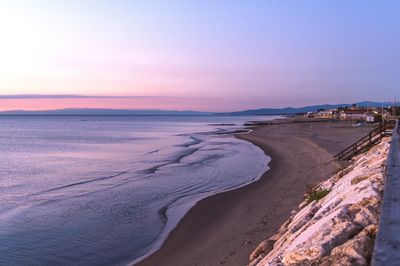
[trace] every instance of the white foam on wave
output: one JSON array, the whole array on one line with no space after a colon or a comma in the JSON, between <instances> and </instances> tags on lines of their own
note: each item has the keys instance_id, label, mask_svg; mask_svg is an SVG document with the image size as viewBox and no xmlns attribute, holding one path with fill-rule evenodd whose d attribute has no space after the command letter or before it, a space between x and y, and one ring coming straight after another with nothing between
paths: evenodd
<instances>
[{"instance_id":1,"label":"white foam on wave","mask_svg":"<svg viewBox=\"0 0 400 266\"><path fill-rule=\"evenodd\" d=\"M159 250L170 234L192 207L193 207L200 201L211 196L221 193L226 192L240 188L259 180L265 171L269 170L268 164L272 159L267 155L258 147L244 140L235 139L235 140L248 147L258 155L254 155L259 158L263 163L258 165L258 169L253 169L252 173L247 176L246 182L229 188L217 189L215 190L188 196L178 199L167 208L165 213L167 220L163 230L144 255L134 260L131 264L131 266L147 258L157 251ZM234 138L232 135L230 138ZM255 158L251 158L252 161Z\"/></svg>"}]
</instances>

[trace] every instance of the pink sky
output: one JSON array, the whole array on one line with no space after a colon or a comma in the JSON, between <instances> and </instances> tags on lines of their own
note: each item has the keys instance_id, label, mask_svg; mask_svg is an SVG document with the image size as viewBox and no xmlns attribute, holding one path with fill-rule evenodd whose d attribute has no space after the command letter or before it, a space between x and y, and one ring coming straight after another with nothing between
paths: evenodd
<instances>
[{"instance_id":1,"label":"pink sky","mask_svg":"<svg viewBox=\"0 0 400 266\"><path fill-rule=\"evenodd\" d=\"M47 110L69 108L100 108L123 109L183 109L187 108L187 104L183 104L185 101L174 99L167 99L161 98L147 99L145 100L140 98L138 99L133 98L119 99L88 98L59 99L0 99L0 111L17 109L30 110ZM199 103L194 109L203 109Z\"/></svg>"},{"instance_id":2,"label":"pink sky","mask_svg":"<svg viewBox=\"0 0 400 266\"><path fill-rule=\"evenodd\" d=\"M226 111L234 111L229 107L233 105L238 106L241 109L245 109L254 107L253 102L245 102L236 103L232 100L226 99L214 99L212 98L204 99L162 97L140 97L138 98L60 98L18 99L0 99L0 111L13 110L47 110L69 108L100 108L123 109L152 109L175 110L186 110L209 111L221 112Z\"/></svg>"},{"instance_id":3,"label":"pink sky","mask_svg":"<svg viewBox=\"0 0 400 266\"><path fill-rule=\"evenodd\" d=\"M65 1L62 5L57 1L25 1L3 0L0 5L0 110L23 109L29 110L71 108L161 109L212 111L231 111L267 107L301 106L328 103L350 103L362 100L389 101L397 94L400 81L398 44L400 40L400 27L395 27L399 17L400 1L393 1L385 5L372 1L364 1L362 5L345 0L332 3L321 1L287 3L283 1L123 1ZM144 96L145 98L5 99L1 95L21 95L25 94L122 95ZM165 98L147 98L147 96L159 96Z\"/></svg>"}]
</instances>

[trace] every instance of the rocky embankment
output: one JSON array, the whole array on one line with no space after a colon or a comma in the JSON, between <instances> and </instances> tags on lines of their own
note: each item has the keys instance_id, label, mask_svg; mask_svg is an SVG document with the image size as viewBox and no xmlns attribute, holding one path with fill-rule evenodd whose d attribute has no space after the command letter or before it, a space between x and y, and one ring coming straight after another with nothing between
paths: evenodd
<instances>
[{"instance_id":1,"label":"rocky embankment","mask_svg":"<svg viewBox=\"0 0 400 266\"><path fill-rule=\"evenodd\" d=\"M367 152L354 158L351 165L326 181L316 186L309 188L304 202L299 205L299 210L293 211L291 216L280 228L276 234L260 243L250 256L249 266L280 265L368 265L371 257L377 228L384 185L384 167L389 148L389 139L387 138Z\"/></svg>"}]
</instances>

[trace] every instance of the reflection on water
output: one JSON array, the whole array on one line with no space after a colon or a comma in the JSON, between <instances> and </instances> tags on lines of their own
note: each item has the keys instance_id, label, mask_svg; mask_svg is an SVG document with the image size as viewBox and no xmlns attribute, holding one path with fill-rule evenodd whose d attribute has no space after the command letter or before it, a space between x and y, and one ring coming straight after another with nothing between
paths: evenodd
<instances>
[{"instance_id":1,"label":"reflection on water","mask_svg":"<svg viewBox=\"0 0 400 266\"><path fill-rule=\"evenodd\" d=\"M261 119L252 117L83 117L76 116L44 117L0 116L0 264L30 265L34 264L67 265L123 265L145 254L164 238L186 211L198 200L207 196L243 185L257 179L268 166L263 151L248 143L234 138L228 134L214 134L239 128L245 120ZM219 126L215 123L232 123L237 125Z\"/></svg>"}]
</instances>

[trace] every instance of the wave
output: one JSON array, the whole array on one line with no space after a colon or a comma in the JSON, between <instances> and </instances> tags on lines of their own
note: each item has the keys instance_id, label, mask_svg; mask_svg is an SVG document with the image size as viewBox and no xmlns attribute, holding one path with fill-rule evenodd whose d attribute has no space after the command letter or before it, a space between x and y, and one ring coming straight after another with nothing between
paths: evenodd
<instances>
[{"instance_id":1,"label":"wave","mask_svg":"<svg viewBox=\"0 0 400 266\"><path fill-rule=\"evenodd\" d=\"M165 162L143 170L137 171L135 172L141 174L151 175L155 173L160 169L166 166L181 163L183 159L193 154L198 151L202 147L194 148L189 148L190 147L198 144L202 142L202 140L193 136L189 138L193 141L182 144L176 146L188 148L184 150L175 155L175 157ZM72 183L60 186L55 187L37 192L27 195L32 196L43 195L43 194L61 190L69 188L88 184L114 178L121 176L125 174L131 173L136 169L128 169L130 170L121 171L115 174L106 176L92 178L92 179ZM157 149L146 154L153 154L158 152L161 150ZM193 164L203 163L201 162L194 162ZM172 157L174 155L169 155Z\"/></svg>"},{"instance_id":2,"label":"wave","mask_svg":"<svg viewBox=\"0 0 400 266\"><path fill-rule=\"evenodd\" d=\"M202 140L193 136L190 136L191 141L190 141L186 143L175 145L177 147L189 147L195 145L196 145L202 142Z\"/></svg>"},{"instance_id":3,"label":"wave","mask_svg":"<svg viewBox=\"0 0 400 266\"><path fill-rule=\"evenodd\" d=\"M34 196L50 192L52 192L64 189L82 185L85 184L96 182L100 181L117 177L127 173L129 172L122 171L124 172L120 172L114 175L101 177L96 178L88 180L72 183L56 187L45 190L43 190L39 192L33 193L27 196Z\"/></svg>"}]
</instances>

